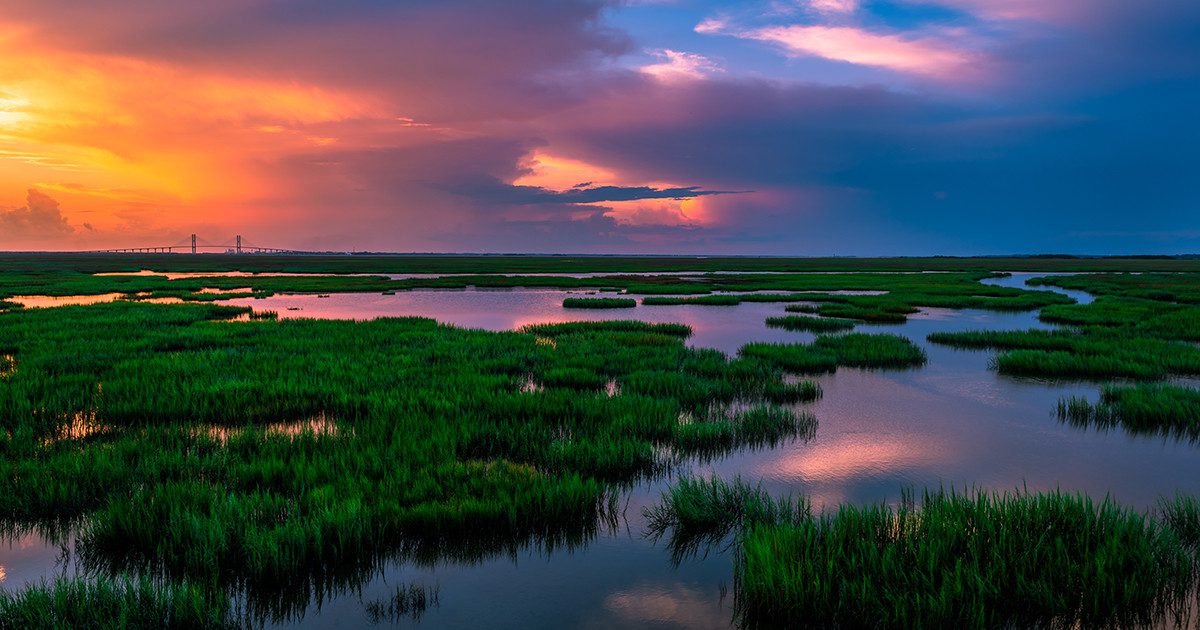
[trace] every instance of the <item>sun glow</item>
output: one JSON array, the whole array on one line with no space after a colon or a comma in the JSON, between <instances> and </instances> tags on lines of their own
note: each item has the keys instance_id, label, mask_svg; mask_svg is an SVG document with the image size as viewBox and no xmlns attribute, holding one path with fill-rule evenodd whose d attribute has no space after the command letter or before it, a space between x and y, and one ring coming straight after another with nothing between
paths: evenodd
<instances>
[{"instance_id":1,"label":"sun glow","mask_svg":"<svg viewBox=\"0 0 1200 630\"><path fill-rule=\"evenodd\" d=\"M0 96L0 130L9 129L16 129L18 125L27 119L29 115L23 110L31 104L27 99L9 96Z\"/></svg>"},{"instance_id":2,"label":"sun glow","mask_svg":"<svg viewBox=\"0 0 1200 630\"><path fill-rule=\"evenodd\" d=\"M267 200L289 192L289 186L270 173L269 165L289 154L342 147L338 126L388 116L370 96L294 82L240 76L117 55L89 54L43 48L36 39L11 31L0 39L0 189L14 196L0 198L0 209L10 208L20 192L32 187L53 193L74 232L65 236L80 242L98 238L127 239L129 232L160 233L163 227L194 223L198 214L206 221L229 221L246 211L247 204L273 203ZM55 244L69 247L62 234L54 234ZM37 240L41 236L27 233L23 238Z\"/></svg>"}]
</instances>

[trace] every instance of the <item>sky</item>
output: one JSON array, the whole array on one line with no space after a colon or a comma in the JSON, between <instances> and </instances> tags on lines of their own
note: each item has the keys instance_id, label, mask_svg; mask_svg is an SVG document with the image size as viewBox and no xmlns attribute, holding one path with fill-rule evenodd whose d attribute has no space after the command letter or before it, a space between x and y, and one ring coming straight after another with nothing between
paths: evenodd
<instances>
[{"instance_id":1,"label":"sky","mask_svg":"<svg viewBox=\"0 0 1200 630\"><path fill-rule=\"evenodd\" d=\"M1195 0L749 0L741 3L695 0L209 0L205 2L6 0L0 5L0 249L92 249L183 244L195 232L203 243L227 243L238 233L250 245L306 250L794 255L1154 254L1200 253L1200 3Z\"/></svg>"}]
</instances>

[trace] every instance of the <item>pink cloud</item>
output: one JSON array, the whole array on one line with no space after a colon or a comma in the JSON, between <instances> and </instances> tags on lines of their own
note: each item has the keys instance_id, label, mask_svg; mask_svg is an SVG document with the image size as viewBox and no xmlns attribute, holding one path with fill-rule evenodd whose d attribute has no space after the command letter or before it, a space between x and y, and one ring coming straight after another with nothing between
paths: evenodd
<instances>
[{"instance_id":1,"label":"pink cloud","mask_svg":"<svg viewBox=\"0 0 1200 630\"><path fill-rule=\"evenodd\" d=\"M658 63L642 66L639 70L659 80L666 81L691 80L703 78L712 74L721 72L721 68L709 58L698 54L665 49L654 54L664 60Z\"/></svg>"},{"instance_id":2,"label":"pink cloud","mask_svg":"<svg viewBox=\"0 0 1200 630\"><path fill-rule=\"evenodd\" d=\"M792 25L762 28L741 33L741 37L782 45L789 54L797 56L813 56L860 65L884 68L897 71L942 78L958 78L976 59L976 55L956 47L948 41L930 37L912 39L892 34L881 34L854 27Z\"/></svg>"}]
</instances>

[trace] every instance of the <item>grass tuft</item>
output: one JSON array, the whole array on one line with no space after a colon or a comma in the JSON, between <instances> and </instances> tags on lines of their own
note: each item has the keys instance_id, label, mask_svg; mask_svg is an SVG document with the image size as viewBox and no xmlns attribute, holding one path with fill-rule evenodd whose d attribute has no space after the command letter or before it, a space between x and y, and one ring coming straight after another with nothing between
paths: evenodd
<instances>
[{"instance_id":1,"label":"grass tuft","mask_svg":"<svg viewBox=\"0 0 1200 630\"><path fill-rule=\"evenodd\" d=\"M1132 433L1171 435L1192 441L1200 440L1200 391L1187 387L1164 384L1143 384L1129 386L1107 386L1103 388L1100 400L1094 405L1080 397L1070 397L1059 400L1057 414L1060 420L1078 426L1094 426L1105 429L1119 426Z\"/></svg>"},{"instance_id":2,"label":"grass tuft","mask_svg":"<svg viewBox=\"0 0 1200 630\"><path fill-rule=\"evenodd\" d=\"M907 338L889 334L872 334L853 333L845 335L820 336L811 344L752 343L745 346L740 351L742 356L758 359L772 363L787 371L798 373L832 372L839 366L900 369L921 366L927 361L926 353Z\"/></svg>"},{"instance_id":3,"label":"grass tuft","mask_svg":"<svg viewBox=\"0 0 1200 630\"><path fill-rule=\"evenodd\" d=\"M768 327L780 328L791 331L799 331L820 333L845 331L853 328L857 324L853 320L833 318L798 316L778 316L765 319Z\"/></svg>"},{"instance_id":4,"label":"grass tuft","mask_svg":"<svg viewBox=\"0 0 1200 630\"><path fill-rule=\"evenodd\" d=\"M926 491L919 499L906 492L899 505L844 505L816 515L803 500L775 499L745 482L684 478L664 495L661 504L646 511L652 536L671 535L669 546L677 559L734 536L736 611L740 624L750 627L1007 627L1043 626L1124 627L1181 620L1197 586L1196 542L1200 533L1200 509L1195 499L1177 498L1160 507L1161 521L1106 500L1098 504L1085 497L1060 493L960 493L953 491Z\"/></svg>"},{"instance_id":5,"label":"grass tuft","mask_svg":"<svg viewBox=\"0 0 1200 630\"><path fill-rule=\"evenodd\" d=\"M190 584L172 585L157 584L149 579L113 579L100 577L91 580L83 578L62 578L27 587L17 592L0 591L0 628L24 629L83 628L166 628L209 630L240 627L232 620L227 602L221 597L214 597Z\"/></svg>"},{"instance_id":6,"label":"grass tuft","mask_svg":"<svg viewBox=\"0 0 1200 630\"><path fill-rule=\"evenodd\" d=\"M647 306L656 305L702 305L725 306L735 306L741 303L741 297L733 295L703 295L694 297L657 297L651 296L642 298L642 304Z\"/></svg>"},{"instance_id":7,"label":"grass tuft","mask_svg":"<svg viewBox=\"0 0 1200 630\"><path fill-rule=\"evenodd\" d=\"M602 309L625 308L632 308L637 306L637 300L630 298L565 298L562 303L563 308L586 309Z\"/></svg>"}]
</instances>

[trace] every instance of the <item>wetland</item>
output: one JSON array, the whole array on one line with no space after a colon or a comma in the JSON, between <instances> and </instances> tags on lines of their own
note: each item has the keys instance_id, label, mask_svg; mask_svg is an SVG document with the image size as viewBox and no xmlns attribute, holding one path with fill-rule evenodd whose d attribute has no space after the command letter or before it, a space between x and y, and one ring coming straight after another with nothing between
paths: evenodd
<instances>
[{"instance_id":1,"label":"wetland","mask_svg":"<svg viewBox=\"0 0 1200 630\"><path fill-rule=\"evenodd\" d=\"M1174 259L750 259L446 257L380 259L182 256L26 257L0 265L0 401L3 540L0 545L0 626L103 624L105 620L198 627L357 627L364 624L438 627L688 627L811 625L995 625L1178 626L1194 623L1199 493L1200 264ZM1044 547L1054 550L1009 563L995 561Z\"/></svg>"}]
</instances>

